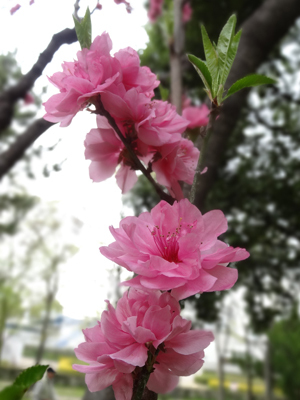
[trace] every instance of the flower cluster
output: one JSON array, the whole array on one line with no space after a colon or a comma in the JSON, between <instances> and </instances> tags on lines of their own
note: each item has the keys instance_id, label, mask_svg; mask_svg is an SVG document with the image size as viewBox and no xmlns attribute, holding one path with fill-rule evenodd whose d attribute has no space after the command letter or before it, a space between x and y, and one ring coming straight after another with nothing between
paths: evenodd
<instances>
[{"instance_id":1,"label":"flower cluster","mask_svg":"<svg viewBox=\"0 0 300 400\"><path fill-rule=\"evenodd\" d=\"M192 142L183 138L182 134L192 122L177 114L174 106L164 101L151 100L154 94L154 89L158 86L159 82L149 68L140 66L140 61L137 52L130 48L122 49L113 56L110 55L112 44L108 34L104 33L96 38L89 49L84 49L77 53L78 61L63 63L63 72L55 73L49 80L59 88L60 93L53 96L44 104L47 112L44 118L52 122L61 122L61 126L68 126L76 113L84 108L89 104L99 105L99 101L114 119L121 133L135 154L148 168L149 172L155 171L158 183L167 187L172 196L178 199L184 198L179 182L192 183L199 155L198 149L194 147ZM92 129L87 135L85 142L86 150L85 154L86 158L91 160L90 171L90 176L94 181L99 182L113 175L117 166L121 165L116 176L117 182L123 193L131 189L137 180L135 171L138 167L118 135L103 116L97 116L98 129Z\"/></svg>"},{"instance_id":2,"label":"flower cluster","mask_svg":"<svg viewBox=\"0 0 300 400\"><path fill-rule=\"evenodd\" d=\"M184 199L171 205L162 201L149 212L142 213L139 217L127 217L123 219L117 229L111 227L110 230L116 241L108 246L99 248L102 254L116 263L137 274L134 278L123 283L123 285L141 288L167 291L172 290L172 295L179 299L183 299L200 292L217 291L231 288L237 280L237 270L227 267L228 263L245 259L250 255L245 249L231 247L219 240L218 236L227 231L227 222L223 213L217 209L202 215L200 211L186 199Z\"/></svg>"},{"instance_id":3,"label":"flower cluster","mask_svg":"<svg viewBox=\"0 0 300 400\"><path fill-rule=\"evenodd\" d=\"M143 367L152 372L147 383L148 389L158 393L165 393L174 389L178 382L178 377L190 375L200 369L203 364L204 350L214 338L211 332L200 330L190 330L191 322L184 319L180 316L180 307L178 302L167 292L152 291L148 294L142 291L131 289L119 300L115 310L108 302L108 310L102 313L101 320L95 327L83 330L86 343L81 343L75 351L77 358L90 364L73 366L77 371L86 373L86 382L90 391L97 391L112 385L117 400L130 400L132 396L134 378L138 377Z\"/></svg>"},{"instance_id":4,"label":"flower cluster","mask_svg":"<svg viewBox=\"0 0 300 400\"><path fill-rule=\"evenodd\" d=\"M183 196L179 180L192 185L199 156L199 151L190 140L182 137L182 133L188 128L208 125L208 110L206 106L193 107L185 101L182 117L176 113L175 107L165 101L151 100L159 82L149 68L140 66L138 53L129 47L111 56L112 43L107 33L96 38L89 48L78 52L76 61L63 63L63 71L53 75L50 80L61 91L45 102L46 120L68 126L77 112L90 105L94 105L97 116L97 127L87 134L85 142L85 157L90 160L90 177L96 182L102 181L113 175L117 167L116 181L123 193L131 189L137 180L136 171L139 161L147 168L146 174L154 172L159 183L167 188L173 197L180 201L171 205L163 200L149 212L142 213L139 217L127 217L122 220L119 228L109 228L116 242L100 248L101 254L137 275L122 285L131 287L118 302L115 310L108 301L108 310L103 312L98 326L84 330L85 341L74 350L78 358L90 365L74 365L74 369L86 374L86 382L90 391L98 391L112 385L116 400L130 400L137 393L142 393L145 383L150 391L165 393L174 389L178 382L178 377L194 374L203 364L204 350L213 339L212 332L191 329L191 323L181 317L179 301L200 292L223 290L231 288L237 279L237 270L228 267L229 263L247 258L250 254L244 249L231 247L217 239L227 228L227 220L219 209L203 214ZM185 7L183 18L190 18L191 8ZM160 9L161 1L150 2L157 5L156 14ZM114 0L118 4L123 3L129 7L129 3L124 0Z\"/></svg>"}]
</instances>

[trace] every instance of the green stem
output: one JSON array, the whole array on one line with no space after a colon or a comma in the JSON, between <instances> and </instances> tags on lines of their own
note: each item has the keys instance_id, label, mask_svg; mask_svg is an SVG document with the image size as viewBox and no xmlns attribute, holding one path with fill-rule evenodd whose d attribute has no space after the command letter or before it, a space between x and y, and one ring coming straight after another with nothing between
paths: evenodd
<instances>
[{"instance_id":1,"label":"green stem","mask_svg":"<svg viewBox=\"0 0 300 400\"><path fill-rule=\"evenodd\" d=\"M214 105L212 102L212 108L209 115L209 120L207 125L203 134L204 139L203 139L200 151L200 153L193 182L190 193L189 199L192 204L194 204L196 193L197 186L199 185L200 177L201 177L201 173L205 167L205 158L206 150L210 137L211 137L213 124L219 114L219 107L214 107Z\"/></svg>"},{"instance_id":2,"label":"green stem","mask_svg":"<svg viewBox=\"0 0 300 400\"><path fill-rule=\"evenodd\" d=\"M132 400L140 400L142 399L145 388L150 376L150 372L148 370L147 366L144 366L141 370L137 378L134 383L133 390Z\"/></svg>"}]
</instances>

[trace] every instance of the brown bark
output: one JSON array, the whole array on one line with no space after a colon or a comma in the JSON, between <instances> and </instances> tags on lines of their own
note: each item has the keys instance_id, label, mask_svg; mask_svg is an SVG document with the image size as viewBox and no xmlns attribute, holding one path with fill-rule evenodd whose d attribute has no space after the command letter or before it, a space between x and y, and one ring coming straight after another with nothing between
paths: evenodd
<instances>
[{"instance_id":1,"label":"brown bark","mask_svg":"<svg viewBox=\"0 0 300 400\"><path fill-rule=\"evenodd\" d=\"M267 58L270 52L287 33L289 29L300 15L300 0L266 0L247 20L242 27L243 31L238 52L226 85L227 88L237 80L246 75L255 72L258 68ZM220 117L214 126L214 130L206 150L205 161L208 171L200 177L197 187L195 204L200 210L204 209L205 201L209 192L217 178L219 164L228 140L230 136L233 132L248 94L248 90L243 90L225 101Z\"/></svg>"}]
</instances>

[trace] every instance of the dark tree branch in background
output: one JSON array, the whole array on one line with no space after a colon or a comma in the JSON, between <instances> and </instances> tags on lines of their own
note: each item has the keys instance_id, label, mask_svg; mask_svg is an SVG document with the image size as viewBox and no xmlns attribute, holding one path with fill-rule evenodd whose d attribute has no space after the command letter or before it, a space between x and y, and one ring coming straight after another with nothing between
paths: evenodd
<instances>
[{"instance_id":1,"label":"dark tree branch in background","mask_svg":"<svg viewBox=\"0 0 300 400\"><path fill-rule=\"evenodd\" d=\"M52 59L56 51L64 44L70 44L77 41L77 37L74 29L67 28L53 36L48 46L40 55L37 61L29 72L23 76L18 83L0 94L0 133L10 125L13 116L14 106L17 100L24 98L26 94L33 86L35 82L42 74L45 67Z\"/></svg>"},{"instance_id":2,"label":"dark tree branch in background","mask_svg":"<svg viewBox=\"0 0 300 400\"><path fill-rule=\"evenodd\" d=\"M300 15L300 0L266 0L247 20L242 26L243 30L237 55L227 82L227 88L233 84L236 80L257 70L260 65L266 60L269 53L287 33L289 29ZM214 125L214 131L210 139L205 156L205 164L208 168L207 172L201 176L196 192L195 204L203 212L206 198L209 192L217 178L218 168L228 140L230 136L233 132L247 97L249 91L243 90L225 101L221 115Z\"/></svg>"},{"instance_id":3,"label":"dark tree branch in background","mask_svg":"<svg viewBox=\"0 0 300 400\"><path fill-rule=\"evenodd\" d=\"M27 149L33 144L36 139L50 127L55 124L45 120L42 118L33 122L22 135L20 135L7 151L3 152L0 156L0 180L14 165L17 161L21 159Z\"/></svg>"}]
</instances>

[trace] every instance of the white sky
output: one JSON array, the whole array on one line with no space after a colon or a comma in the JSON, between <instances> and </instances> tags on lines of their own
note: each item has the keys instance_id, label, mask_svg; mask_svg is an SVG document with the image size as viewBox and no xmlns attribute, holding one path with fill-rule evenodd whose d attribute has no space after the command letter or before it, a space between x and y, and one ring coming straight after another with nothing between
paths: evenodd
<instances>
[{"instance_id":1,"label":"white sky","mask_svg":"<svg viewBox=\"0 0 300 400\"><path fill-rule=\"evenodd\" d=\"M104 301L111 290L109 280L109 270L114 268L113 263L101 256L98 249L100 244L110 244L113 240L108 229L109 225L118 226L121 212L128 214L133 212L122 207L121 194L114 177L102 183L92 183L88 175L89 162L84 159L84 141L86 133L96 125L95 118L85 111L77 115L69 127L61 128L57 125L48 130L36 141L35 145L51 146L62 138L61 142L53 152L45 152L43 161L35 161L35 170L42 169L45 163L54 164L66 159L61 172L51 174L50 178L43 178L40 173L38 179L21 182L31 194L35 195L46 201L57 201L60 213L65 216L66 221L73 217L79 219L83 224L79 235L75 236L71 232L66 234L65 241L74 243L80 250L62 269L60 287L57 298L63 306L65 314L74 318L93 317L106 306ZM35 0L35 4L29 7L29 0L18 2L22 6L12 17L8 11L17 3L17 0L1 0L0 7L0 53L4 54L17 48L16 58L24 74L28 71L48 44L53 34L67 27L73 28L72 12L75 0ZM106 30L111 36L113 43L113 53L121 48L130 46L137 50L144 47L147 40L147 35L143 27L148 21L142 0L134 0L130 2L134 9L131 15L126 12L124 5L116 5L113 0L102 0L103 9L94 13L92 17L93 38ZM46 67L42 77L38 79L35 88L36 93L40 92L42 87L48 85L46 75L50 76L55 72L61 70L60 64L64 61L72 61L80 47L78 43L71 45L64 45L55 55L51 64ZM96 2L81 0L81 12L85 11L87 4L92 10ZM49 85L47 93L43 99L44 102L53 94L57 93L57 89ZM39 117L45 113L42 108Z\"/></svg>"}]
</instances>

